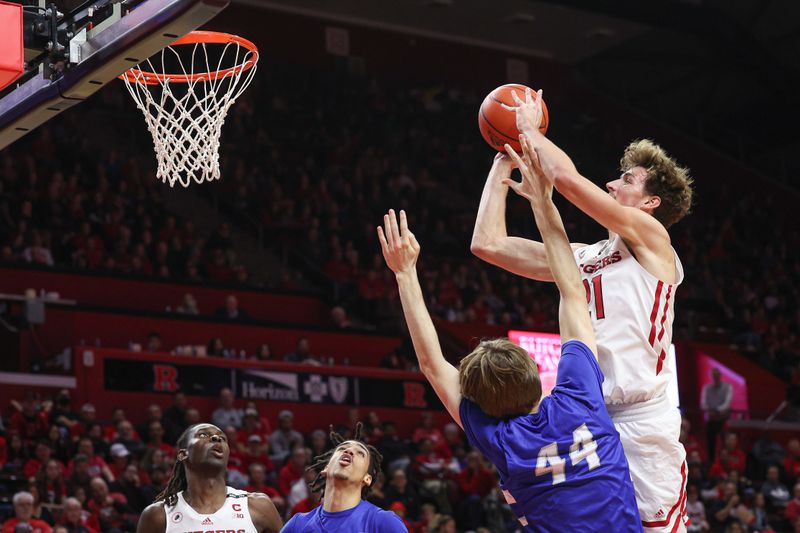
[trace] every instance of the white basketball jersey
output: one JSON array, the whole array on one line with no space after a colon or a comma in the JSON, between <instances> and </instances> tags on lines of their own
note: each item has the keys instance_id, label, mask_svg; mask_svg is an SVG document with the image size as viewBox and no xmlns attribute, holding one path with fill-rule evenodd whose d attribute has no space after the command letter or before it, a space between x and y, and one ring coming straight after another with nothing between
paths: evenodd
<instances>
[{"instance_id":1,"label":"white basketball jersey","mask_svg":"<svg viewBox=\"0 0 800 533\"><path fill-rule=\"evenodd\" d=\"M587 299L597 341L599 363L605 377L603 389L606 404L627 404L643 402L665 394L667 387L675 372L668 357L671 342L674 313L675 290L683 279L683 268L677 255L673 249L678 283L670 284L656 278L642 267L619 235L609 239L575 250L574 254L587 292Z\"/></svg>"},{"instance_id":2,"label":"white basketball jersey","mask_svg":"<svg viewBox=\"0 0 800 533\"><path fill-rule=\"evenodd\" d=\"M249 512L247 492L227 487L227 495L223 506L213 514L205 515L197 513L183 498L183 492L177 493L178 500L175 506L165 506L167 522L166 533L259 533L253 523Z\"/></svg>"}]
</instances>

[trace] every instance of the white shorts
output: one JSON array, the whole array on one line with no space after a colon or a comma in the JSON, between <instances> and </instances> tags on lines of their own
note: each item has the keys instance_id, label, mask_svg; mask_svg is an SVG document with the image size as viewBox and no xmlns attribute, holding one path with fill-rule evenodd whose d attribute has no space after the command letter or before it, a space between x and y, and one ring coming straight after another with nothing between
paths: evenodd
<instances>
[{"instance_id":1,"label":"white shorts","mask_svg":"<svg viewBox=\"0 0 800 533\"><path fill-rule=\"evenodd\" d=\"M686 513L686 482L687 470L685 449L679 441L681 415L677 408L671 407L665 395L646 402L623 405L608 405L608 410L619 434L628 462L644 531L648 533L662 532L666 533L685 532L688 519Z\"/></svg>"}]
</instances>

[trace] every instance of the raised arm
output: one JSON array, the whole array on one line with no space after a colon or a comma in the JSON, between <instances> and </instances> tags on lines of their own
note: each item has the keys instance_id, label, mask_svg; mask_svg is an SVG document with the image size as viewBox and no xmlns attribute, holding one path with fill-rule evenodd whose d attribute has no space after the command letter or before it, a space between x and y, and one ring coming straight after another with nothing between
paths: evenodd
<instances>
[{"instance_id":1,"label":"raised arm","mask_svg":"<svg viewBox=\"0 0 800 533\"><path fill-rule=\"evenodd\" d=\"M607 229L622 236L626 242L635 247L643 246L649 250L664 252L669 251L670 261L673 255L668 248L670 240L665 227L653 217L640 209L622 205L615 200L605 191L579 173L569 156L541 133L538 128L542 114L541 105L542 91L535 96L528 90L524 101L515 94L518 129L528 138L530 148L536 151L543 175L569 201Z\"/></svg>"},{"instance_id":2,"label":"raised arm","mask_svg":"<svg viewBox=\"0 0 800 533\"><path fill-rule=\"evenodd\" d=\"M513 161L507 154L498 153L485 183L479 206L470 249L474 255L489 263L521 276L540 281L553 281L543 243L520 237L508 236L506 226L506 203L508 186L502 181L509 178L514 167ZM576 244L573 249L584 245Z\"/></svg>"},{"instance_id":3,"label":"raised arm","mask_svg":"<svg viewBox=\"0 0 800 533\"><path fill-rule=\"evenodd\" d=\"M518 183L508 180L509 184L519 194L529 199L546 251L549 266L560 293L559 318L559 325L562 342L575 339L583 342L596 354L596 341L586 301L586 293L560 215L552 201L552 186L542 175L542 170L535 152L530 146L526 138L521 136L521 144L523 148L522 158L507 146L507 150L518 162L522 175L522 182Z\"/></svg>"},{"instance_id":4,"label":"raised arm","mask_svg":"<svg viewBox=\"0 0 800 533\"><path fill-rule=\"evenodd\" d=\"M384 216L384 226L377 229L383 255L388 266L395 273L404 314L421 370L456 423L461 426L459 408L461 397L458 370L444 358L435 328L426 307L417 275L416 264L420 251L420 246L415 237L408 228L406 214L401 209L399 227L394 209Z\"/></svg>"}]
</instances>

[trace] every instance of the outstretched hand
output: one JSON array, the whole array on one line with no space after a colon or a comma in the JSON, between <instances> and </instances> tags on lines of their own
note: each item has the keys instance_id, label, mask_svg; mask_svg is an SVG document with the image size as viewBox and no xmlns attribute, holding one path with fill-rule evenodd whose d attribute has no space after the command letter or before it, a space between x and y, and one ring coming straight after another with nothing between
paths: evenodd
<instances>
[{"instance_id":1,"label":"outstretched hand","mask_svg":"<svg viewBox=\"0 0 800 533\"><path fill-rule=\"evenodd\" d=\"M515 112L516 116L516 124L520 133L531 135L539 133L539 129L543 119L543 111L542 106L543 90L537 91L535 95L530 88L526 88L524 98L524 100L519 96L516 90L512 90L511 94L516 106L501 105L506 109Z\"/></svg>"},{"instance_id":2,"label":"outstretched hand","mask_svg":"<svg viewBox=\"0 0 800 533\"><path fill-rule=\"evenodd\" d=\"M384 227L377 226L378 235L383 255L388 267L396 274L413 271L420 253L420 246L413 233L409 230L405 211L401 209L399 225L394 210L390 209L384 217Z\"/></svg>"},{"instance_id":3,"label":"outstretched hand","mask_svg":"<svg viewBox=\"0 0 800 533\"><path fill-rule=\"evenodd\" d=\"M520 144L523 152L522 156L516 153L510 145L506 144L505 149L509 156L514 160L522 175L522 180L517 182L510 178L503 179L502 183L510 187L516 193L530 201L536 201L552 198L552 185L544 175L538 156L535 150L531 145L525 135L520 135Z\"/></svg>"}]
</instances>

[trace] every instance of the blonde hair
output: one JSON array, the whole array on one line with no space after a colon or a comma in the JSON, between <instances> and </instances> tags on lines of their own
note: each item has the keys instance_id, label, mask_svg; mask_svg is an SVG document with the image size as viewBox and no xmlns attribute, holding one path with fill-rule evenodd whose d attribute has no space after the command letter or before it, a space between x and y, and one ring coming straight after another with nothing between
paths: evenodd
<instances>
[{"instance_id":1,"label":"blonde hair","mask_svg":"<svg viewBox=\"0 0 800 533\"><path fill-rule=\"evenodd\" d=\"M661 199L661 204L652 212L653 216L667 228L682 219L691 209L693 192L692 188L693 180L690 176L688 168L682 167L659 146L648 139L635 140L627 147L620 161L620 171L625 172L637 166L646 169L647 175L644 185L644 190L648 195L657 196Z\"/></svg>"},{"instance_id":2,"label":"blonde hair","mask_svg":"<svg viewBox=\"0 0 800 533\"><path fill-rule=\"evenodd\" d=\"M528 353L521 347L504 338L483 340L472 352L462 359L459 369L460 386L462 395L478 404L484 413L497 418L506 418L530 413L541 398L542 390L537 366Z\"/></svg>"}]
</instances>

